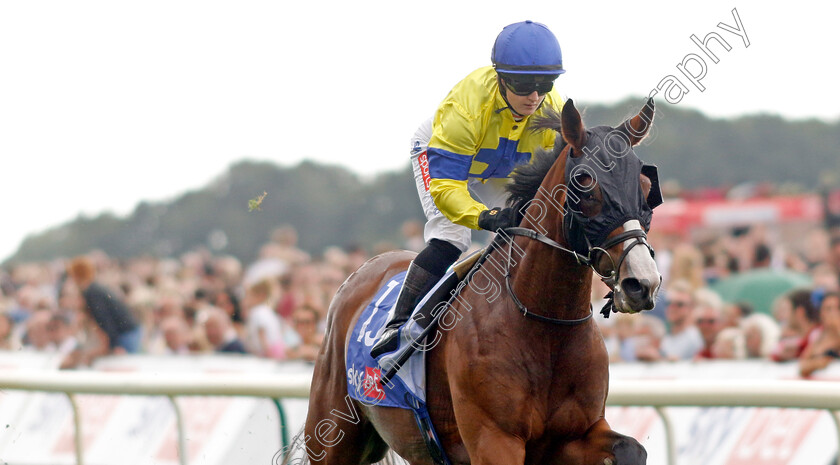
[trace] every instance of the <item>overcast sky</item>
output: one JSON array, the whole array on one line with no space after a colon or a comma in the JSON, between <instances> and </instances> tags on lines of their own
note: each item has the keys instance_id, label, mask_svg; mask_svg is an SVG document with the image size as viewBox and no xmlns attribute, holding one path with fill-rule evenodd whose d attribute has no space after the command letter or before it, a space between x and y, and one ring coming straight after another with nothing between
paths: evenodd
<instances>
[{"instance_id":1,"label":"overcast sky","mask_svg":"<svg viewBox=\"0 0 840 465\"><path fill-rule=\"evenodd\" d=\"M713 1L694 2L426 1L418 2L278 1L5 1L0 5L0 261L12 253L27 234L36 233L81 215L129 214L140 200L161 201L202 186L242 159L269 160L286 166L308 159L344 165L363 175L406 167L409 137L457 81L475 68L488 64L493 41L504 25L526 19L542 22L555 32L562 46L566 73L556 82L561 94L581 102L614 102L626 97L648 95L667 75L675 75L690 90L677 105L721 118L761 112L797 119L814 117L833 122L840 118L835 3L808 0L788 3ZM706 69L701 91L676 68L691 53L703 59ZM689 39L693 33L701 40L714 31L732 48L728 52L716 42L709 46L719 60L716 64ZM732 10L736 7L746 39L717 25L738 27ZM699 75L700 65L689 57L687 71ZM667 115L667 104L660 95L657 104Z\"/></svg>"}]
</instances>

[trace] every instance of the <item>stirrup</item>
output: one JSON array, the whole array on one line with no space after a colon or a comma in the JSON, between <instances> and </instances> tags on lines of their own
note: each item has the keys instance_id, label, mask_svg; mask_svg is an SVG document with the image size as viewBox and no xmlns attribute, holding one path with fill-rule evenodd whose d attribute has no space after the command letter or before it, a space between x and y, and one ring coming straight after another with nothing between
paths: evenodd
<instances>
[{"instance_id":1,"label":"stirrup","mask_svg":"<svg viewBox=\"0 0 840 465\"><path fill-rule=\"evenodd\" d=\"M376 344L371 348L370 355L375 359L379 356L386 353L392 352L398 348L399 342L398 336L399 334L399 327L388 327L383 332Z\"/></svg>"}]
</instances>

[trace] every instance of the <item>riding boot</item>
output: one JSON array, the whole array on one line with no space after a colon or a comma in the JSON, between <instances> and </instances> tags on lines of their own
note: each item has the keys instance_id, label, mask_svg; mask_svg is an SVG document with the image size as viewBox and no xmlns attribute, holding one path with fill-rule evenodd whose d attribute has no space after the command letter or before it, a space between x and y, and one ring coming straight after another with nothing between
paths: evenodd
<instances>
[{"instance_id":1,"label":"riding boot","mask_svg":"<svg viewBox=\"0 0 840 465\"><path fill-rule=\"evenodd\" d=\"M385 353L391 352L397 349L399 328L408 320L420 299L436 284L440 277L429 272L413 262L410 265L395 305L393 316L388 322L379 340L372 348L370 353L373 358Z\"/></svg>"}]
</instances>

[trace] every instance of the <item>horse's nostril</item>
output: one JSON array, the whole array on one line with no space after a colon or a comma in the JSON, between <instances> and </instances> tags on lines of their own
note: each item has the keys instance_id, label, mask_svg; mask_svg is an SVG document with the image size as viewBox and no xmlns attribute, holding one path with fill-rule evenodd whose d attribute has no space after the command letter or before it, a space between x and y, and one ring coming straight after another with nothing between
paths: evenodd
<instances>
[{"instance_id":1,"label":"horse's nostril","mask_svg":"<svg viewBox=\"0 0 840 465\"><path fill-rule=\"evenodd\" d=\"M621 281L621 286L624 292L632 299L641 299L646 298L650 287L650 282L647 280L641 280L634 278L627 278Z\"/></svg>"}]
</instances>

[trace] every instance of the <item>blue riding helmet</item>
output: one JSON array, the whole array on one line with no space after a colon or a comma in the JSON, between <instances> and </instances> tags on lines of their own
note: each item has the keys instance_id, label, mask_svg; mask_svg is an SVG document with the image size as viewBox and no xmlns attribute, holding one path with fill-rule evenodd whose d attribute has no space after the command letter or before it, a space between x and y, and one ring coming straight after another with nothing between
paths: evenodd
<instances>
[{"instance_id":1,"label":"blue riding helmet","mask_svg":"<svg viewBox=\"0 0 840 465\"><path fill-rule=\"evenodd\" d=\"M561 49L559 43L554 35L545 25L528 20L506 26L496 38L491 55L491 60L495 69L499 73L537 75L558 75L564 73Z\"/></svg>"}]
</instances>

